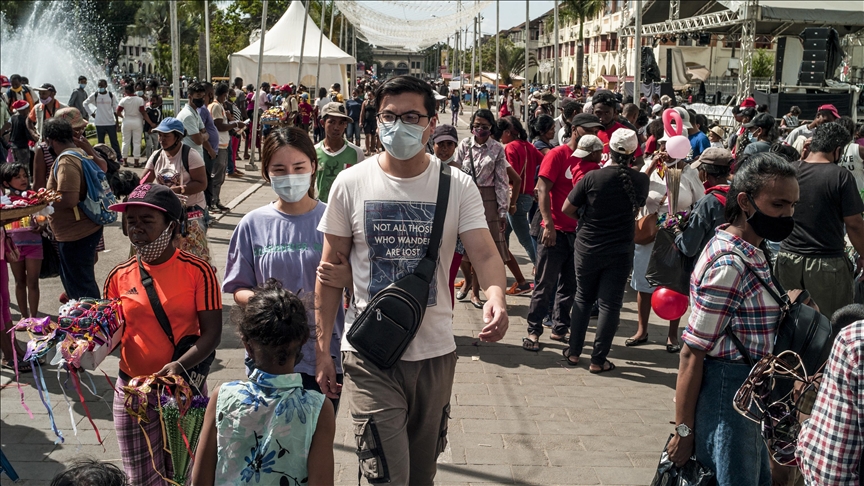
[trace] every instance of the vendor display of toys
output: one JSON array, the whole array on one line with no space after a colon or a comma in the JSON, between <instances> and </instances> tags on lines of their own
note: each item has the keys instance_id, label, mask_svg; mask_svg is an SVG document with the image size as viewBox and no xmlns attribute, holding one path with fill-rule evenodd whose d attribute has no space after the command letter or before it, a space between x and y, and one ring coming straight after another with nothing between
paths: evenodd
<instances>
[{"instance_id":1,"label":"vendor display of toys","mask_svg":"<svg viewBox=\"0 0 864 486\"><path fill-rule=\"evenodd\" d=\"M277 125L281 124L285 122L287 118L287 114L282 108L277 106L278 107L273 107L265 111L261 116L261 123L269 125Z\"/></svg>"}]
</instances>

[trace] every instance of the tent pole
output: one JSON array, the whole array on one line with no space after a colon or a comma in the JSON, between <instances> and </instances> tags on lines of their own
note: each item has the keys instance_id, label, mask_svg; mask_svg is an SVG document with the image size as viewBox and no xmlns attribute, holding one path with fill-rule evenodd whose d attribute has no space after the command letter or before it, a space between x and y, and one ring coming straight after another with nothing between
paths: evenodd
<instances>
[{"instance_id":1,"label":"tent pole","mask_svg":"<svg viewBox=\"0 0 864 486\"><path fill-rule=\"evenodd\" d=\"M205 44L206 54L206 82L212 82L211 72L210 49L210 22L209 1L205 0L204 3L205 27L205 38L206 46Z\"/></svg>"},{"instance_id":2,"label":"tent pole","mask_svg":"<svg viewBox=\"0 0 864 486\"><path fill-rule=\"evenodd\" d=\"M258 94L261 84L266 30L267 10L268 0L263 0L262 11L261 33L259 41L259 52L258 59L256 83L253 97L255 109L251 134L251 155L249 163L245 166L245 170L254 171L258 170L255 164L255 152L257 145L257 132L260 117L258 111L264 108L258 105Z\"/></svg>"},{"instance_id":3,"label":"tent pole","mask_svg":"<svg viewBox=\"0 0 864 486\"><path fill-rule=\"evenodd\" d=\"M525 19L525 26L523 34L525 45L523 79L522 89L524 89L525 94L522 98L522 103L524 111L524 117L523 121L527 129L528 117L528 79L529 57L530 27L530 4L528 0L526 0Z\"/></svg>"},{"instance_id":4,"label":"tent pole","mask_svg":"<svg viewBox=\"0 0 864 486\"><path fill-rule=\"evenodd\" d=\"M177 13L177 4L174 2L170 2L171 34L172 43L171 47L172 65L172 74L174 109L175 115L179 113L181 106L180 102L182 97L182 91L180 83L179 37Z\"/></svg>"},{"instance_id":5,"label":"tent pole","mask_svg":"<svg viewBox=\"0 0 864 486\"><path fill-rule=\"evenodd\" d=\"M496 67L495 77L496 81L495 90L496 101L500 99L499 87L500 85L500 0L496 0ZM500 114L501 106L497 106L499 112Z\"/></svg>"},{"instance_id":6,"label":"tent pole","mask_svg":"<svg viewBox=\"0 0 864 486\"><path fill-rule=\"evenodd\" d=\"M331 12L329 28L329 40L333 43L333 34L335 11L335 0L331 0ZM341 29L345 21L340 22L340 47L341 49L342 42ZM322 1L322 10L326 4L326 1ZM323 31L323 24L322 29Z\"/></svg>"},{"instance_id":7,"label":"tent pole","mask_svg":"<svg viewBox=\"0 0 864 486\"><path fill-rule=\"evenodd\" d=\"M635 33L634 42L635 46L634 86L634 92L633 101L638 107L642 95L641 86L642 82L641 71L641 66L642 58L641 54L642 40L641 32L642 26L642 0L635 0ZM625 39L619 38L618 41L621 42Z\"/></svg>"},{"instance_id":8,"label":"tent pole","mask_svg":"<svg viewBox=\"0 0 864 486\"><path fill-rule=\"evenodd\" d=\"M352 40L352 56L354 59L354 63L351 69L352 75L351 83L352 89L356 89L358 77L357 74L357 69L358 61L356 57L357 53L356 46L356 39L357 41L356 32L356 27L351 26Z\"/></svg>"},{"instance_id":9,"label":"tent pole","mask_svg":"<svg viewBox=\"0 0 864 486\"><path fill-rule=\"evenodd\" d=\"M472 37L473 45L472 49L471 70L471 78L469 86L471 106L471 111L472 119L475 111L475 102L474 77L477 53L477 46L476 37L478 17L473 18L473 27L474 29Z\"/></svg>"},{"instance_id":10,"label":"tent pole","mask_svg":"<svg viewBox=\"0 0 864 486\"><path fill-rule=\"evenodd\" d=\"M560 102L558 101L559 89L558 91L560 75L560 50L559 19L558 1L556 1L554 5L554 29L553 31L555 36L554 49L555 54L554 63L554 73L553 80L555 100L553 105L556 109L560 107Z\"/></svg>"},{"instance_id":11,"label":"tent pole","mask_svg":"<svg viewBox=\"0 0 864 486\"><path fill-rule=\"evenodd\" d=\"M302 70L304 57L305 43L305 36L307 28L309 7L311 0L306 0L305 7L304 23L303 26L301 42L300 56L298 68L298 79L297 83L298 89L301 84L302 76ZM314 100L315 92L310 94L310 100ZM293 0L298 1L300 0Z\"/></svg>"},{"instance_id":12,"label":"tent pole","mask_svg":"<svg viewBox=\"0 0 864 486\"><path fill-rule=\"evenodd\" d=\"M326 2L325 0L321 0L320 5L321 5L320 28L319 42L317 59L316 76L315 81L316 93L321 86L320 81L320 75L321 67L320 63L321 59L321 52L323 44L323 30L325 19L325 10Z\"/></svg>"}]
</instances>

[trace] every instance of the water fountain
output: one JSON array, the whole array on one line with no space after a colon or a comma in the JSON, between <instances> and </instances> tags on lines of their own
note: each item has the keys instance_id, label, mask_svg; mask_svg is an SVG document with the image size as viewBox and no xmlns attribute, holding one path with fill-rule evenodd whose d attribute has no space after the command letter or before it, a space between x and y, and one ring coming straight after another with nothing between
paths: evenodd
<instances>
[{"instance_id":1,"label":"water fountain","mask_svg":"<svg viewBox=\"0 0 864 486\"><path fill-rule=\"evenodd\" d=\"M96 81L101 78L109 79L104 69L92 53L100 51L91 42L93 30L100 28L93 24L94 16L74 5L84 3L67 0L35 1L27 20L14 30L0 14L0 44L2 48L0 59L0 73L9 76L19 74L28 78L31 87L38 87L45 83L52 83L57 91L57 99L63 103L67 103L73 90L77 88L79 75L87 76L88 82L88 92L92 93L96 87ZM81 21L75 22L75 11Z\"/></svg>"}]
</instances>

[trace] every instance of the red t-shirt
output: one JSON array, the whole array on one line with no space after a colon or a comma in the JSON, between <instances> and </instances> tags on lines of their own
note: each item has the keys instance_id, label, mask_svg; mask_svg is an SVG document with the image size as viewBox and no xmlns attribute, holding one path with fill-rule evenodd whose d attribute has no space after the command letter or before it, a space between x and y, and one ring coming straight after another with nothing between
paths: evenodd
<instances>
[{"instance_id":1,"label":"red t-shirt","mask_svg":"<svg viewBox=\"0 0 864 486\"><path fill-rule=\"evenodd\" d=\"M627 129L627 127L619 122L616 121L606 129L602 129L598 131L597 136L604 144L602 162L604 163L609 160L609 142L613 133L619 129ZM638 145L633 157L638 157L644 155L641 149Z\"/></svg>"},{"instance_id":2,"label":"red t-shirt","mask_svg":"<svg viewBox=\"0 0 864 486\"><path fill-rule=\"evenodd\" d=\"M530 143L522 140L516 140L505 145L505 155L509 163L514 170L522 179L522 186L520 194L525 194L532 195L535 187L537 170L544 158L543 154Z\"/></svg>"},{"instance_id":3,"label":"red t-shirt","mask_svg":"<svg viewBox=\"0 0 864 486\"><path fill-rule=\"evenodd\" d=\"M556 230L566 232L575 232L577 221L563 214L562 210L564 202L576 183L589 171L600 168L599 164L591 162L585 162L578 158L572 156L573 150L566 144L554 148L545 155L540 167L539 176L552 182L552 188L550 194L551 211L554 224ZM545 223L540 224L545 227Z\"/></svg>"}]
</instances>

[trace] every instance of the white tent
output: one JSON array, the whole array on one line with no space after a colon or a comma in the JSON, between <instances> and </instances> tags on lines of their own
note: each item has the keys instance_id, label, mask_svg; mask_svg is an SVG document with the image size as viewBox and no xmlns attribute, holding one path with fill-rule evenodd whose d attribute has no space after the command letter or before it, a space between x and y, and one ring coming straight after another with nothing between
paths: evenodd
<instances>
[{"instance_id":1,"label":"white tent","mask_svg":"<svg viewBox=\"0 0 864 486\"><path fill-rule=\"evenodd\" d=\"M301 83L309 87L316 86L328 87L334 83L347 84L346 65L356 63L355 59L335 45L325 35L321 48L321 83L316 83L315 77L317 69L320 30L312 19L306 16L304 7L300 1L295 0L275 25L265 34L264 59L261 82L285 84L297 81L300 61L301 40L305 17L307 19ZM253 83L257 76L257 69L260 39L230 56L230 69L231 77L242 77L245 83Z\"/></svg>"}]
</instances>

